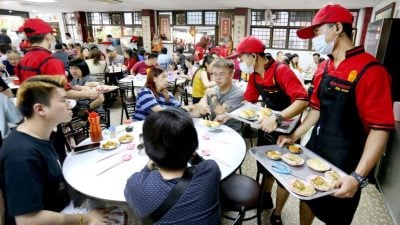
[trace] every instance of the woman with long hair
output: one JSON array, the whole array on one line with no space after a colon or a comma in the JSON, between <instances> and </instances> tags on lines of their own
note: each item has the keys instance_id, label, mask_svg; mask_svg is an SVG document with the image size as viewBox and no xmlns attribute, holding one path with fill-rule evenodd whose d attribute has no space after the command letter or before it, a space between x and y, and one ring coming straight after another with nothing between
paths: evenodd
<instances>
[{"instance_id":1,"label":"woman with long hair","mask_svg":"<svg viewBox=\"0 0 400 225\"><path fill-rule=\"evenodd\" d=\"M89 68L90 73L92 74L96 74L108 72L108 69L107 64L105 60L102 60L102 55L101 51L96 48L95 48L91 50L89 59L86 60L86 62Z\"/></svg>"},{"instance_id":2,"label":"woman with long hair","mask_svg":"<svg viewBox=\"0 0 400 225\"><path fill-rule=\"evenodd\" d=\"M211 81L211 75L212 67L211 65L215 58L214 56L210 55L206 55L203 60L203 63L195 73L192 80L192 90L193 104L194 104L198 103L205 93L205 90L216 85L215 81Z\"/></svg>"},{"instance_id":3,"label":"woman with long hair","mask_svg":"<svg viewBox=\"0 0 400 225\"><path fill-rule=\"evenodd\" d=\"M125 50L125 54L124 55L125 59L124 62L124 66L126 71L130 72L130 71L135 64L139 61L138 56L136 52L129 48Z\"/></svg>"},{"instance_id":4,"label":"woman with long hair","mask_svg":"<svg viewBox=\"0 0 400 225\"><path fill-rule=\"evenodd\" d=\"M174 107L180 107L181 105L168 90L168 76L166 72L163 68L159 67L152 67L148 73L146 82L144 86L140 91L138 95L136 107L136 111L134 115L134 118L136 121L143 120L152 112L160 111L169 106Z\"/></svg>"}]
</instances>

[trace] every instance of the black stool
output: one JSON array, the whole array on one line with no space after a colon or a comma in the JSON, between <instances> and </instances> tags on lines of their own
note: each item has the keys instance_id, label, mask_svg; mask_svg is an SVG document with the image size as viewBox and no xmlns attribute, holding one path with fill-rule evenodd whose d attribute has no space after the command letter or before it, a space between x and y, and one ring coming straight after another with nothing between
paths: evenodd
<instances>
[{"instance_id":1,"label":"black stool","mask_svg":"<svg viewBox=\"0 0 400 225\"><path fill-rule=\"evenodd\" d=\"M255 180L253 178L243 175L234 174L221 182L221 197L220 195L222 210L225 211L235 211L239 213L238 217L234 218L224 215L223 216L229 219L233 220L237 220L242 216L244 221L252 219L257 217L257 224L261 225L261 211L262 213L261 202L263 193L263 189L265 182L264 178L261 185ZM257 211L256 215L248 218L244 218L245 212L252 209L256 209Z\"/></svg>"}]
</instances>

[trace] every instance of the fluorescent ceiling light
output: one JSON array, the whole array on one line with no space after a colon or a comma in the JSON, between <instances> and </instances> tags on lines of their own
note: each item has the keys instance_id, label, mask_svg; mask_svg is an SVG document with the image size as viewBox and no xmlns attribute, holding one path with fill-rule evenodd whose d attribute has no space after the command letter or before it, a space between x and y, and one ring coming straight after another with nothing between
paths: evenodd
<instances>
[{"instance_id":1,"label":"fluorescent ceiling light","mask_svg":"<svg viewBox=\"0 0 400 225\"><path fill-rule=\"evenodd\" d=\"M0 3L7 5L19 5L19 3L15 1L3 1Z\"/></svg>"},{"instance_id":2,"label":"fluorescent ceiling light","mask_svg":"<svg viewBox=\"0 0 400 225\"><path fill-rule=\"evenodd\" d=\"M49 3L58 2L58 0L24 0L27 2L43 3Z\"/></svg>"}]
</instances>

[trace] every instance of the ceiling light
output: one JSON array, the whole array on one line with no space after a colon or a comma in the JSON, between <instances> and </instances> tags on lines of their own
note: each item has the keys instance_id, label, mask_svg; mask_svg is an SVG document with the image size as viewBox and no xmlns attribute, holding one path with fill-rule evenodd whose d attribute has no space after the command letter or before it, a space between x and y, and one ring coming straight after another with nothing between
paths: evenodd
<instances>
[{"instance_id":1,"label":"ceiling light","mask_svg":"<svg viewBox=\"0 0 400 225\"><path fill-rule=\"evenodd\" d=\"M19 3L15 1L3 1L0 3L4 4L9 5L18 5Z\"/></svg>"},{"instance_id":2,"label":"ceiling light","mask_svg":"<svg viewBox=\"0 0 400 225\"><path fill-rule=\"evenodd\" d=\"M58 0L24 0L27 2L43 3L51 3L58 2Z\"/></svg>"}]
</instances>

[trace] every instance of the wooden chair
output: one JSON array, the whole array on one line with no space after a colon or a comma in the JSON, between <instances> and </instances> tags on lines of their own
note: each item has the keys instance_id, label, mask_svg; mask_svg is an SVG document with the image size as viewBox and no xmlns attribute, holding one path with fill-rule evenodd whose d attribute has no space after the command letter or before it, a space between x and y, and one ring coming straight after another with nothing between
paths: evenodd
<instances>
[{"instance_id":1,"label":"wooden chair","mask_svg":"<svg viewBox=\"0 0 400 225\"><path fill-rule=\"evenodd\" d=\"M122 106L121 111L121 119L120 124L124 123L123 122L123 118L124 112L127 119L128 119L134 116L133 115L136 109L136 98L134 90L134 82L133 81L129 82L120 82L119 84L119 88Z\"/></svg>"}]
</instances>

